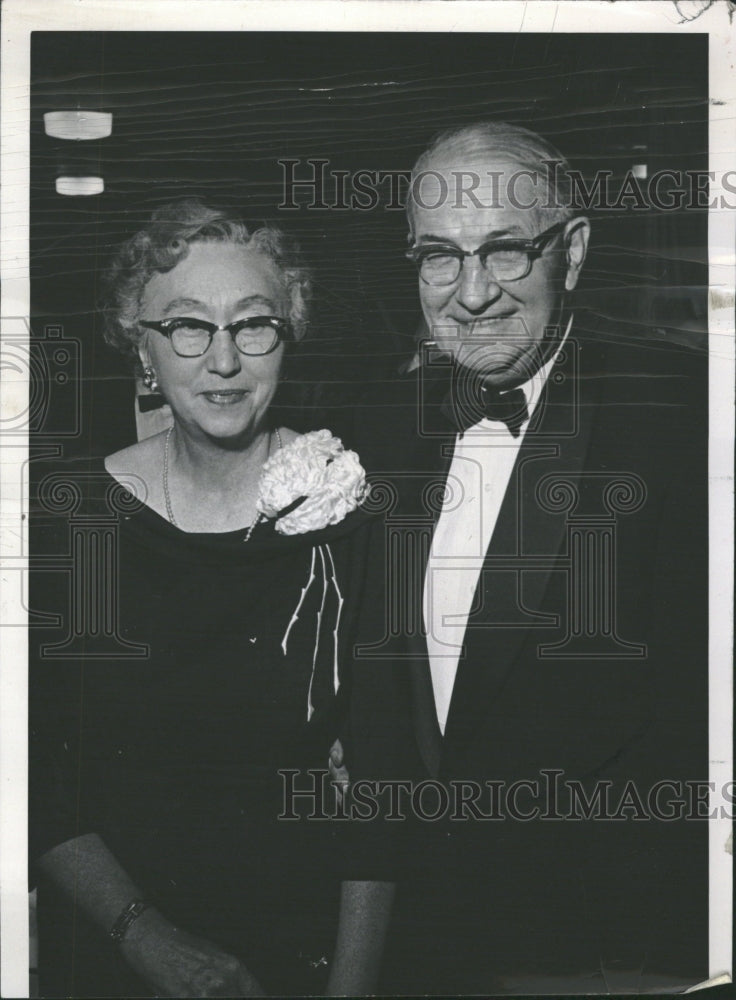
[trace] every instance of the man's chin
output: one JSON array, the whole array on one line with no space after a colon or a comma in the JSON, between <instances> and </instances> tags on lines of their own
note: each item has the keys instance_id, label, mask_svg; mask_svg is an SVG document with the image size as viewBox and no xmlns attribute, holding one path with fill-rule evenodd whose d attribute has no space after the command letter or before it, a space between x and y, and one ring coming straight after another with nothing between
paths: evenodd
<instances>
[{"instance_id":1,"label":"man's chin","mask_svg":"<svg viewBox=\"0 0 736 1000\"><path fill-rule=\"evenodd\" d=\"M543 359L538 358L535 351L528 355L511 357L505 352L486 352L482 350L462 350L453 353L458 364L478 375L489 386L501 391L514 388L527 382L536 374Z\"/></svg>"},{"instance_id":2,"label":"man's chin","mask_svg":"<svg viewBox=\"0 0 736 1000\"><path fill-rule=\"evenodd\" d=\"M468 354L461 352L455 356L456 362L464 368L469 370L482 379L488 385L499 390L515 387L530 378L532 373L524 374L523 366L514 361L489 357L484 358L474 353Z\"/></svg>"}]
</instances>

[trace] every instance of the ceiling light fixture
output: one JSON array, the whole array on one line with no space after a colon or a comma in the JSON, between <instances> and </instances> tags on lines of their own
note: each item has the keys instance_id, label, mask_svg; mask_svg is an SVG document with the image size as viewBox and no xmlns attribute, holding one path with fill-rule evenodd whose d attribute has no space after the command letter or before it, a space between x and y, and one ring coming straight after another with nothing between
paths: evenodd
<instances>
[{"instance_id":1,"label":"ceiling light fixture","mask_svg":"<svg viewBox=\"0 0 736 1000\"><path fill-rule=\"evenodd\" d=\"M56 193L60 195L71 196L87 196L101 194L104 190L104 181L102 177L94 176L60 176L56 178Z\"/></svg>"},{"instance_id":2,"label":"ceiling light fixture","mask_svg":"<svg viewBox=\"0 0 736 1000\"><path fill-rule=\"evenodd\" d=\"M72 110L54 111L44 113L44 125L46 134L51 137L66 140L94 140L108 137L112 131L112 113L80 109Z\"/></svg>"}]
</instances>

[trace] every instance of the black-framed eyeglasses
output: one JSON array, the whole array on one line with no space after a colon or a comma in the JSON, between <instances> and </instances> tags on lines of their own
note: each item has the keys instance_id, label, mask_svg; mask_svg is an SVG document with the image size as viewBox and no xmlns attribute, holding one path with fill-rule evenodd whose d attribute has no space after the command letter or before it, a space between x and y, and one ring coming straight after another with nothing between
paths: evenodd
<instances>
[{"instance_id":1,"label":"black-framed eyeglasses","mask_svg":"<svg viewBox=\"0 0 736 1000\"><path fill-rule=\"evenodd\" d=\"M426 284L435 286L450 285L459 278L465 258L477 256L485 269L494 280L504 282L520 280L529 274L535 260L542 255L547 244L563 230L569 220L564 220L547 229L532 240L512 239L493 240L485 243L472 252L464 251L455 246L442 244L430 244L415 246L406 252L405 256L416 264L421 278Z\"/></svg>"},{"instance_id":2,"label":"black-framed eyeglasses","mask_svg":"<svg viewBox=\"0 0 736 1000\"><path fill-rule=\"evenodd\" d=\"M280 342L293 339L293 328L290 322L279 317L269 316L255 316L239 320L222 327L214 323L200 319L187 317L175 317L160 321L138 320L139 326L159 332L169 339L176 354L182 357L199 357L206 353L210 346L215 333L225 330L230 334L238 351L246 356L264 356L274 351Z\"/></svg>"}]
</instances>

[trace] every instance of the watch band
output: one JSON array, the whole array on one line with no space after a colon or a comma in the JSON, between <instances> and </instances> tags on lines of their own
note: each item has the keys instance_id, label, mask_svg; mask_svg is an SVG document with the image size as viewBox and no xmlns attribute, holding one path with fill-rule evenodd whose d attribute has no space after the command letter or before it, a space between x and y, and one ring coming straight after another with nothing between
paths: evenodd
<instances>
[{"instance_id":1,"label":"watch band","mask_svg":"<svg viewBox=\"0 0 736 1000\"><path fill-rule=\"evenodd\" d=\"M127 931L132 923L147 909L152 905L151 902L143 899L138 899L130 902L121 912L114 923L109 932L109 936L113 943L120 944L124 938Z\"/></svg>"}]
</instances>

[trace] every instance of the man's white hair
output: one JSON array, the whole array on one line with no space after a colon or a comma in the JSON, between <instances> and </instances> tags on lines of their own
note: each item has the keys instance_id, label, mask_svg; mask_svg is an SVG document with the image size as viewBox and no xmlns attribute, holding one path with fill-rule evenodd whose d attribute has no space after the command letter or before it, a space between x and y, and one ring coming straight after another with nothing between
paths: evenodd
<instances>
[{"instance_id":1,"label":"man's white hair","mask_svg":"<svg viewBox=\"0 0 736 1000\"><path fill-rule=\"evenodd\" d=\"M497 159L506 159L515 164L522 170L531 171L545 180L545 193L541 204L534 211L550 225L573 217L571 185L569 174L570 166L567 160L554 145L533 131L502 121L485 120L444 130L435 136L428 147L418 158L413 168L406 206L410 229L413 230L414 186L419 184L423 173L431 168L430 164L445 161L451 158L459 163L466 157L487 153Z\"/></svg>"}]
</instances>

